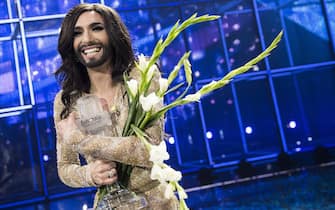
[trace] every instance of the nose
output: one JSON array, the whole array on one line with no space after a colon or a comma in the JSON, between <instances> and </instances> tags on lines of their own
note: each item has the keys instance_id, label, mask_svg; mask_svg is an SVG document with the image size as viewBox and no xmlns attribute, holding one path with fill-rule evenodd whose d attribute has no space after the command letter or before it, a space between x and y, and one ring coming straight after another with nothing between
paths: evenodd
<instances>
[{"instance_id":1,"label":"nose","mask_svg":"<svg viewBox=\"0 0 335 210\"><path fill-rule=\"evenodd\" d=\"M92 33L91 35L90 31L86 30L83 32L81 39L82 38L81 42L86 43L91 41L92 39Z\"/></svg>"}]
</instances>

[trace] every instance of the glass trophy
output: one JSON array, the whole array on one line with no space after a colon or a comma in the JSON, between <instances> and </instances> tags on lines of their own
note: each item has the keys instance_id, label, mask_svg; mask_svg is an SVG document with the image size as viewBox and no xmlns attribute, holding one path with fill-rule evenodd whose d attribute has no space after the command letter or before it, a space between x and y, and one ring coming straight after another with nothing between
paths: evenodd
<instances>
[{"instance_id":1,"label":"glass trophy","mask_svg":"<svg viewBox=\"0 0 335 210\"><path fill-rule=\"evenodd\" d=\"M108 106L106 102L93 95L86 95L78 98L75 108L79 116L77 122L80 128L84 133L92 135L113 136L113 127L112 122L111 115L108 110ZM96 210L137 210L144 209L148 205L146 200L144 196L137 195L126 188L122 187L117 181L114 184L107 186L107 191L108 193L104 195L104 197L100 199L97 205Z\"/></svg>"}]
</instances>

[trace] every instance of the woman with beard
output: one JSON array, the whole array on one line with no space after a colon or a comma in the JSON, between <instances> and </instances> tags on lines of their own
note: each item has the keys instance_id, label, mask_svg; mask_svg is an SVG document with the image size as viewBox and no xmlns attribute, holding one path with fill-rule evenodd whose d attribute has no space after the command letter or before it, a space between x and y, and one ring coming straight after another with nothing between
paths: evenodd
<instances>
[{"instance_id":1,"label":"woman with beard","mask_svg":"<svg viewBox=\"0 0 335 210\"><path fill-rule=\"evenodd\" d=\"M125 86L122 76L125 71L130 78L139 79L138 71L133 70L135 60L129 35L126 27L115 10L99 4L78 4L65 17L61 27L58 45L58 50L62 59L62 64L55 74L63 89L56 96L54 102L54 118L57 136L57 166L60 179L67 185L73 187L99 187L115 183L118 179L116 167L116 162L134 166L127 186L130 190L145 197L148 203L147 209L167 209L171 210L178 209L178 203L174 194L167 199L164 195L167 185L150 179L150 174L152 163L149 159L149 154L144 144L136 136L120 137L128 114L128 104ZM77 126L75 108L77 100L88 95L94 95L101 100L113 119L113 123L110 127L112 134L107 136L86 134ZM146 130L150 137L151 143L158 144L162 141L163 125L163 118ZM150 91L158 89L159 71L154 76ZM79 153L86 159L87 165L80 164ZM97 195L93 206L97 206Z\"/></svg>"}]
</instances>

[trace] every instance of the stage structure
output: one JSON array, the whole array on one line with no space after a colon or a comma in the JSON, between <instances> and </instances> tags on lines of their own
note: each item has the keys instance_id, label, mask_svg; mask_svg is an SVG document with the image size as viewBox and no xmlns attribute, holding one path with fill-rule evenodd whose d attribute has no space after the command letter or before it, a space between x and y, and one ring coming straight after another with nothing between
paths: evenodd
<instances>
[{"instance_id":1,"label":"stage structure","mask_svg":"<svg viewBox=\"0 0 335 210\"><path fill-rule=\"evenodd\" d=\"M66 12L75 5L81 2L98 2L111 6L119 11L130 31L136 52L149 55L156 42L161 36L165 36L177 19L184 20L193 13L222 15L218 20L193 26L172 43L161 58L162 75L168 75L180 56L186 51L192 50L191 60L195 82L191 89L196 90L209 81L220 78L232 69L243 64L264 50L278 33L283 29L284 35L279 46L269 58L255 66L252 71L238 77L229 85L203 98L200 102L176 108L167 114L166 125L168 147L171 157L169 164L185 172L194 171L200 168L212 168L235 166L242 160L252 163L277 157L279 153L292 154L311 151L320 145L328 149L335 146L335 1L327 0L215 0L192 0L188 1L158 0L130 0L72 1L54 0L0 0L0 11L0 209L67 209L70 204L75 210L91 205L93 189L71 189L62 184L57 175L55 145L55 133L52 116L53 99L59 88L53 75L60 63L60 58L57 52L57 43L60 26ZM166 96L166 101L173 100L175 94ZM184 75L179 74L179 81L185 80Z\"/></svg>"}]
</instances>

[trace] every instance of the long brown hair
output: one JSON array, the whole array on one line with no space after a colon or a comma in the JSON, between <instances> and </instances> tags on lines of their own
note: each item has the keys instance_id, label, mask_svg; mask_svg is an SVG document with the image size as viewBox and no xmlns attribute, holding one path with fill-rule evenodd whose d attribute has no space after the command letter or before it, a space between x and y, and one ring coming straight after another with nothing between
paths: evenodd
<instances>
[{"instance_id":1,"label":"long brown hair","mask_svg":"<svg viewBox=\"0 0 335 210\"><path fill-rule=\"evenodd\" d=\"M65 118L69 115L71 107L77 98L79 98L84 92L88 93L91 86L87 71L84 65L81 64L77 58L73 47L74 33L74 27L80 15L85 12L90 11L94 11L100 14L103 18L106 26L106 30L109 38L110 50L112 71L111 76L115 78L132 68L134 64L134 55L129 33L125 25L116 11L109 7L99 4L79 4L70 10L63 20L58 41L58 50L62 59L62 64L60 67L55 73L56 80L60 83L63 91L61 98L62 102L65 106L60 115L61 119Z\"/></svg>"}]
</instances>

